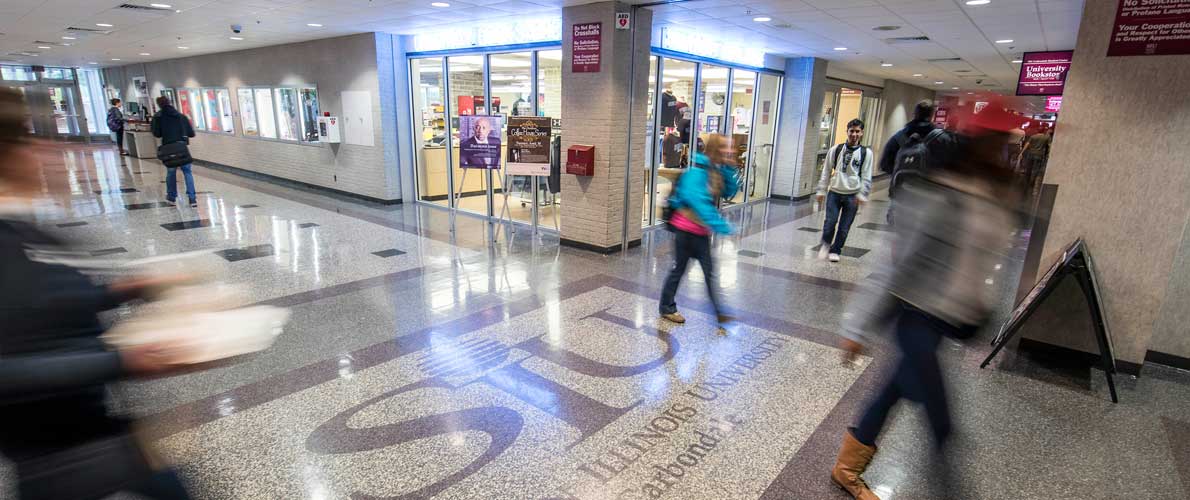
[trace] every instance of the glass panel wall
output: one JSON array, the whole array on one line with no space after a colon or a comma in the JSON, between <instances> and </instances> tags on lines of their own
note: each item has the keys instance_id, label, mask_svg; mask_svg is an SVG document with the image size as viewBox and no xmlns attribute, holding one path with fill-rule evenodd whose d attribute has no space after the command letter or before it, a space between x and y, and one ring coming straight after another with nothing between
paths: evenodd
<instances>
[{"instance_id":1,"label":"glass panel wall","mask_svg":"<svg viewBox=\"0 0 1190 500\"><path fill-rule=\"evenodd\" d=\"M444 206L449 206L449 181L447 169L447 136L442 68L443 59L439 57L414 59L409 60L413 103L412 107L415 132L414 142L416 149L416 175L418 183L418 199Z\"/></svg>"},{"instance_id":2,"label":"glass panel wall","mask_svg":"<svg viewBox=\"0 0 1190 500\"><path fill-rule=\"evenodd\" d=\"M317 90L315 87L303 87L299 90L301 103L302 142L319 142L317 119L319 115L319 106Z\"/></svg>"},{"instance_id":3,"label":"glass panel wall","mask_svg":"<svg viewBox=\"0 0 1190 500\"><path fill-rule=\"evenodd\" d=\"M253 93L252 89L242 88L238 88L237 93L240 115L241 125L244 137L259 137L259 131L257 123L257 116Z\"/></svg>"},{"instance_id":4,"label":"glass panel wall","mask_svg":"<svg viewBox=\"0 0 1190 500\"><path fill-rule=\"evenodd\" d=\"M692 128L694 117L693 101L697 63L670 58L661 58L661 93L659 101L659 130L662 135L660 161L652 194L655 215L660 214L675 181L692 156L691 152L693 135Z\"/></svg>"},{"instance_id":5,"label":"glass panel wall","mask_svg":"<svg viewBox=\"0 0 1190 500\"><path fill-rule=\"evenodd\" d=\"M452 146L452 174L453 192L459 195L456 208L477 214L489 215L487 195L488 177L486 170L475 169L465 170L460 167L459 146L463 137L467 137L470 132L464 133L459 129L461 115L487 114L486 98L484 94L484 66L485 56L453 56L448 58L448 73L451 104L450 109L450 126Z\"/></svg>"},{"instance_id":6,"label":"glass panel wall","mask_svg":"<svg viewBox=\"0 0 1190 500\"><path fill-rule=\"evenodd\" d=\"M750 162L746 187L748 200L765 198L770 195L770 183L776 138L777 111L781 80L779 76L768 74L760 74L758 82L754 110L752 118L752 131Z\"/></svg>"},{"instance_id":7,"label":"glass panel wall","mask_svg":"<svg viewBox=\"0 0 1190 500\"><path fill-rule=\"evenodd\" d=\"M751 134L756 82L756 72L741 70L732 70L732 76L731 97L729 101L731 107L727 111L727 125L725 129L729 133L737 152L736 164L740 167L739 171L741 188L733 198L725 200L725 203L741 203L746 201L747 191L745 184L751 174L749 160L749 143Z\"/></svg>"},{"instance_id":8,"label":"glass panel wall","mask_svg":"<svg viewBox=\"0 0 1190 500\"><path fill-rule=\"evenodd\" d=\"M642 226L647 227L652 224L652 218L656 216L651 211L654 205L648 201L652 196L653 188L653 180L657 173L656 168L664 135L658 130L656 113L657 105L657 83L659 58L651 55L648 82L648 108L645 126L645 134L643 138L645 155L637 163L641 166L643 186L641 191L644 201L641 205L642 209Z\"/></svg>"},{"instance_id":9,"label":"glass panel wall","mask_svg":"<svg viewBox=\"0 0 1190 500\"><path fill-rule=\"evenodd\" d=\"M493 54L489 56L489 75L492 98L490 114L505 116L534 116L533 91L532 52ZM533 185L532 176L507 176L508 185L500 185L506 181L503 177L495 181L497 186L508 191L508 216L511 220L532 223ZM507 118L503 125L501 158L507 159ZM504 198L502 195L496 198L496 216L503 211Z\"/></svg>"},{"instance_id":10,"label":"glass panel wall","mask_svg":"<svg viewBox=\"0 0 1190 500\"><path fill-rule=\"evenodd\" d=\"M725 127L729 70L723 67L708 65L704 64L701 69L701 78L699 92L699 106L697 110L698 121L697 129L700 142L706 140L706 136L711 133L723 133ZM701 150L701 145L697 148Z\"/></svg>"},{"instance_id":11,"label":"glass panel wall","mask_svg":"<svg viewBox=\"0 0 1190 500\"><path fill-rule=\"evenodd\" d=\"M201 90L202 106L202 112L205 116L205 122L206 126L200 129L212 132L232 134L234 130L230 97L227 89L207 88Z\"/></svg>"},{"instance_id":12,"label":"glass panel wall","mask_svg":"<svg viewBox=\"0 0 1190 500\"><path fill-rule=\"evenodd\" d=\"M538 84L538 115L552 118L552 133L554 141L560 141L562 66L562 50L547 50L537 52ZM560 191L560 174L537 180L545 187L539 187L539 199L538 222L540 226L560 229L560 217L559 211L562 195ZM551 149L559 155L551 160L558 163L560 170L564 164L563 151Z\"/></svg>"}]
</instances>

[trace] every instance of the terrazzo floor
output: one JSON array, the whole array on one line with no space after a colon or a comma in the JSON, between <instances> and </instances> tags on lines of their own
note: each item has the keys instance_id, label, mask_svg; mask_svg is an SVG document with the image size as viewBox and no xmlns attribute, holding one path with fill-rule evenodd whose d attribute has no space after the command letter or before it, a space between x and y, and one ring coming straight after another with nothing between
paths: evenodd
<instances>
[{"instance_id":1,"label":"terrazzo floor","mask_svg":"<svg viewBox=\"0 0 1190 500\"><path fill-rule=\"evenodd\" d=\"M197 499L379 498L516 499L688 498L693 499L845 499L827 478L842 432L856 417L894 359L888 345L878 343L855 363L842 362L835 335L847 300L889 254L882 195L861 210L847 244L851 256L834 265L814 258L823 216L809 203L772 200L727 211L740 234L717 239L715 247L725 299L738 319L724 337L716 333L700 270L692 265L677 302L690 321L678 326L656 319L657 297L673 257L667 232L646 230L641 247L609 257L560 246L554 234L531 235L525 226L492 242L495 226L477 218L445 211L415 204L382 206L302 190L195 166L199 207L164 207L164 170L157 161L119 158L110 147L71 146L45 158L48 184L37 222L80 250L74 261L97 268L192 273L246 288L242 303L287 306L294 317L270 350L217 368L158 380L126 382L112 388L113 407L139 417L158 451L177 467ZM1118 376L1121 404L1111 404L1100 372L1084 367L1062 368L1009 349L988 369L980 369L991 331L966 342L945 341L941 348L959 435L948 459L961 473L964 499L1182 499L1190 492L1190 373L1146 364L1140 378ZM897 407L866 478L884 500L948 498L935 490L926 425L914 404ZM988 280L1006 294L998 316L1005 315L1023 258L1019 252ZM0 464L0 499L14 499L12 470Z\"/></svg>"}]
</instances>

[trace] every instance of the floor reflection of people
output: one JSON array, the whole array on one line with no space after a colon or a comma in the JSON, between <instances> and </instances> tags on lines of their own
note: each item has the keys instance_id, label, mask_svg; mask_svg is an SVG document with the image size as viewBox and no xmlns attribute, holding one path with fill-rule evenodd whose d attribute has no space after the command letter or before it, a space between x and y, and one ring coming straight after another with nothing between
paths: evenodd
<instances>
[{"instance_id":1,"label":"floor reflection of people","mask_svg":"<svg viewBox=\"0 0 1190 500\"><path fill-rule=\"evenodd\" d=\"M16 464L19 495L23 500L101 498L120 491L132 492L149 499L188 499L180 479L170 470L155 470L130 430L130 422L113 416L105 402L106 384L126 378L166 373L173 369L166 358L164 346L155 345L119 351L107 349L98 336L105 331L98 313L147 294L170 281L160 279L124 280L108 285L97 285L80 272L67 266L40 262L29 256L33 248L58 248L54 241L28 222L32 217L34 197L42 191L42 177L33 145L25 138L24 109L20 94L0 88L0 334L0 452Z\"/></svg>"}]
</instances>

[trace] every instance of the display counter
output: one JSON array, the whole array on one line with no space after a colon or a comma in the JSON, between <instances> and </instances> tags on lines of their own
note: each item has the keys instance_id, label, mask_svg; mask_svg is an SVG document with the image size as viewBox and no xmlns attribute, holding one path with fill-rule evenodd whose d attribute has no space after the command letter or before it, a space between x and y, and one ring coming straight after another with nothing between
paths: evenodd
<instances>
[{"instance_id":1,"label":"display counter","mask_svg":"<svg viewBox=\"0 0 1190 500\"><path fill-rule=\"evenodd\" d=\"M427 201L441 200L449 198L447 169L446 150L444 146L422 147L418 164L420 168L420 199ZM460 185L462 193L473 193L486 191L486 175L482 169L474 169L466 175L465 184L462 186L464 169L458 168L459 149L456 145L452 152L455 162L454 180L456 193L460 191ZM501 156L506 158L506 146L502 146ZM496 180L496 185L499 186L500 180Z\"/></svg>"},{"instance_id":2,"label":"display counter","mask_svg":"<svg viewBox=\"0 0 1190 500\"><path fill-rule=\"evenodd\" d=\"M145 131L129 130L125 129L125 148L130 156L138 158L156 158L157 141L151 132Z\"/></svg>"}]
</instances>

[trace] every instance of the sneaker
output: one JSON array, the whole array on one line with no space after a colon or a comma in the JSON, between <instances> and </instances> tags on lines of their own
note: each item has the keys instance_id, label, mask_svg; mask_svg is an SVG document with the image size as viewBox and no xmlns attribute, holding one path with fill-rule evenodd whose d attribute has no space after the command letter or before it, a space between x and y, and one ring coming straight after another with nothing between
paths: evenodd
<instances>
[{"instance_id":1,"label":"sneaker","mask_svg":"<svg viewBox=\"0 0 1190 500\"><path fill-rule=\"evenodd\" d=\"M840 255L835 253L830 253L828 256L828 260L833 263L836 263L840 261Z\"/></svg>"},{"instance_id":2,"label":"sneaker","mask_svg":"<svg viewBox=\"0 0 1190 500\"><path fill-rule=\"evenodd\" d=\"M171 206L176 206L176 201L172 199L166 199L165 202L166 203Z\"/></svg>"},{"instance_id":3,"label":"sneaker","mask_svg":"<svg viewBox=\"0 0 1190 500\"><path fill-rule=\"evenodd\" d=\"M717 321L719 325L723 325L731 323L735 321L735 319L733 316L725 315L717 315Z\"/></svg>"},{"instance_id":4,"label":"sneaker","mask_svg":"<svg viewBox=\"0 0 1190 500\"><path fill-rule=\"evenodd\" d=\"M682 324L687 320L679 312L673 312L675 313L663 314L662 317L664 319L675 323Z\"/></svg>"},{"instance_id":5,"label":"sneaker","mask_svg":"<svg viewBox=\"0 0 1190 500\"><path fill-rule=\"evenodd\" d=\"M825 243L822 243L818 252L818 260L825 260L828 258L829 248Z\"/></svg>"},{"instance_id":6,"label":"sneaker","mask_svg":"<svg viewBox=\"0 0 1190 500\"><path fill-rule=\"evenodd\" d=\"M197 201L196 200L192 200L189 202L189 206L192 207L197 207L198 205Z\"/></svg>"}]
</instances>

